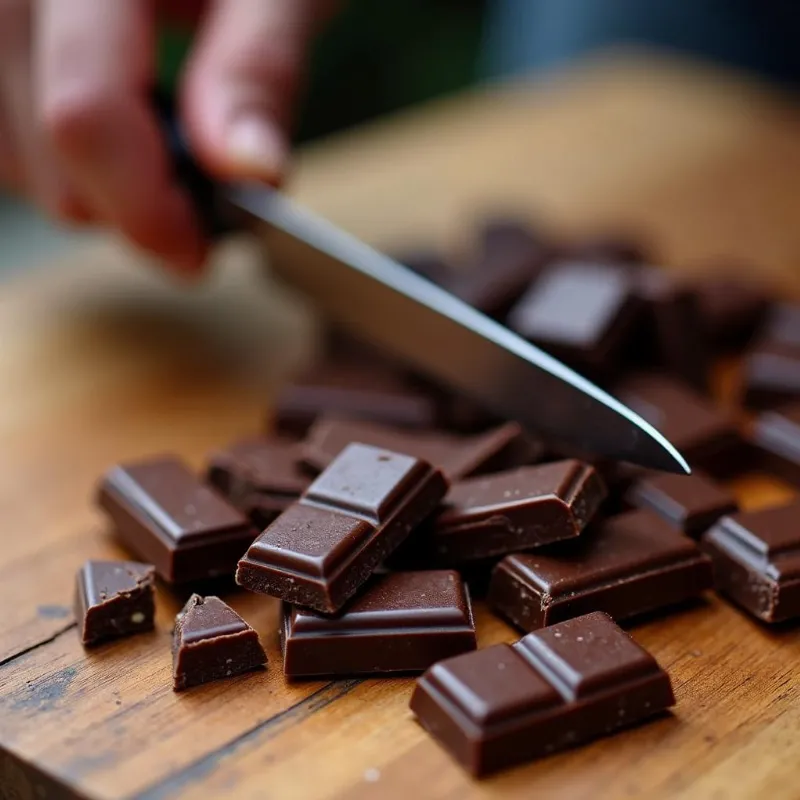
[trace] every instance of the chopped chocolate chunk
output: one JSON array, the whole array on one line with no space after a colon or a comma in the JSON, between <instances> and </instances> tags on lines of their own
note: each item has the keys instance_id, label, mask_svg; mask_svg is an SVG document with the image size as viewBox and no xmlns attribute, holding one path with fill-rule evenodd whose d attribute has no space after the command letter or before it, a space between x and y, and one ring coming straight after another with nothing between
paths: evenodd
<instances>
[{"instance_id":1,"label":"chopped chocolate chunk","mask_svg":"<svg viewBox=\"0 0 800 800\"><path fill-rule=\"evenodd\" d=\"M543 552L507 556L498 564L493 573L488 597L490 607L522 629L529 631L596 610L605 611L616 619L624 619L680 603L712 587L711 564L693 541L678 532L662 519L648 511L633 511L606 520L573 541L556 545Z\"/></svg>"},{"instance_id":2,"label":"chopped chocolate chunk","mask_svg":"<svg viewBox=\"0 0 800 800\"><path fill-rule=\"evenodd\" d=\"M418 681L409 705L423 727L472 775L479 776L537 758L640 722L668 709L675 701L669 677L649 653L638 645L604 613L592 613L528 635L513 645L501 644L451 658L433 666Z\"/></svg>"},{"instance_id":3,"label":"chopped chocolate chunk","mask_svg":"<svg viewBox=\"0 0 800 800\"><path fill-rule=\"evenodd\" d=\"M194 593L176 618L173 641L173 688L177 691L201 684L258 669L266 664L267 659L256 632L236 612L216 596L202 597Z\"/></svg>"},{"instance_id":4,"label":"chopped chocolate chunk","mask_svg":"<svg viewBox=\"0 0 800 800\"><path fill-rule=\"evenodd\" d=\"M440 472L420 459L360 444L352 444L343 451L308 489L306 493L259 536L239 562L236 581L249 590L279 597L289 602L331 613L340 609L377 568L436 507L447 491L447 482Z\"/></svg>"},{"instance_id":5,"label":"chopped chocolate chunk","mask_svg":"<svg viewBox=\"0 0 800 800\"><path fill-rule=\"evenodd\" d=\"M767 340L756 345L745 354L742 366L742 402L747 408L758 409L774 408L800 399L800 346Z\"/></svg>"},{"instance_id":6,"label":"chopped chocolate chunk","mask_svg":"<svg viewBox=\"0 0 800 800\"><path fill-rule=\"evenodd\" d=\"M420 572L399 572L373 577L365 589L335 617L285 604L282 634L285 674L290 677L333 676L422 671L442 659L476 648L475 629L468 592L458 573L453 571L424 571Z\"/></svg>"},{"instance_id":7,"label":"chopped chocolate chunk","mask_svg":"<svg viewBox=\"0 0 800 800\"><path fill-rule=\"evenodd\" d=\"M151 565L128 561L106 561L88 560L78 572L75 602L75 613L82 644L87 645L154 629L154 569Z\"/></svg>"},{"instance_id":8,"label":"chopped chocolate chunk","mask_svg":"<svg viewBox=\"0 0 800 800\"><path fill-rule=\"evenodd\" d=\"M756 449L756 457L758 469L783 479L796 486L800 485L800 402L772 411L762 412L754 422L751 435L751 440Z\"/></svg>"},{"instance_id":9,"label":"chopped chocolate chunk","mask_svg":"<svg viewBox=\"0 0 800 800\"><path fill-rule=\"evenodd\" d=\"M114 468L106 474L99 487L98 504L110 517L121 541L132 552L154 564L157 573L168 583L180 583L234 574L238 557L258 534L247 518L214 490L204 484L177 458L165 455Z\"/></svg>"}]
</instances>

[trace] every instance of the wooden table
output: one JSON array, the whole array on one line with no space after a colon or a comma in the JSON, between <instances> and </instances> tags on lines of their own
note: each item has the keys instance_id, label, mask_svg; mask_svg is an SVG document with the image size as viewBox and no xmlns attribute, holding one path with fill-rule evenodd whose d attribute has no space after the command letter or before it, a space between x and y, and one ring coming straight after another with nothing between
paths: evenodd
<instances>
[{"instance_id":1,"label":"wooden table","mask_svg":"<svg viewBox=\"0 0 800 800\"><path fill-rule=\"evenodd\" d=\"M298 304L277 290L252 291L258 277L253 254L233 243L221 257L226 267L207 287L188 292L170 288L110 241L5 289L0 297L0 520L0 797L24 800L57 797L118 798L367 798L590 797L795 798L800 722L800 632L790 627L767 631L716 598L632 630L671 673L679 700L673 716L475 784L412 721L407 706L412 680L351 680L286 685L281 674L276 632L276 602L239 594L231 602L254 624L268 645L271 669L175 695L170 688L170 628L182 598L161 589L156 632L85 653L77 640L71 608L74 571L85 558L120 556L91 502L94 480L112 462L160 451L176 450L198 465L207 450L260 427L271 386L309 351L311 325ZM686 268L711 258L736 257L786 281L800 265L800 126L795 110L763 90L688 66L621 59L583 69L553 84L482 92L426 108L322 144L303 155L294 188L298 198L367 240L387 248L429 243L459 246L473 216L496 205L526 210L564 234L631 227L648 235L667 263ZM792 494L789 488L753 475L736 485L746 506L764 505ZM514 637L511 629L478 608L481 646Z\"/></svg>"}]
</instances>

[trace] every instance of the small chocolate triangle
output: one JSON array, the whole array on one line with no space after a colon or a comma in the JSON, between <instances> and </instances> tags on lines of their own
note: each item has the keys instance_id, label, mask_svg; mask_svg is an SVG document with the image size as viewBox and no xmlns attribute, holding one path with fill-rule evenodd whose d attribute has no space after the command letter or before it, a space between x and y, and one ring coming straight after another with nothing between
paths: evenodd
<instances>
[{"instance_id":1,"label":"small chocolate triangle","mask_svg":"<svg viewBox=\"0 0 800 800\"><path fill-rule=\"evenodd\" d=\"M123 561L89 561L85 563L78 573L75 604L75 612L83 645L92 645L102 641L153 629L154 623L154 567L143 563Z\"/></svg>"},{"instance_id":2,"label":"small chocolate triangle","mask_svg":"<svg viewBox=\"0 0 800 800\"><path fill-rule=\"evenodd\" d=\"M207 682L235 675L262 667L266 662L266 656L255 631L231 608L216 596L202 597L194 593L176 618L173 642L173 669L174 687L176 691Z\"/></svg>"}]
</instances>

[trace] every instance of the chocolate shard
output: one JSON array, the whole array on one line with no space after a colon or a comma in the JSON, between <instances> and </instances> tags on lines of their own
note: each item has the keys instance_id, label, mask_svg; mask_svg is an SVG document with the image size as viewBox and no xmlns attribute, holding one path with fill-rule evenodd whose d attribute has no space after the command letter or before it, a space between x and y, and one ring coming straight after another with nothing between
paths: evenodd
<instances>
[{"instance_id":1,"label":"chocolate shard","mask_svg":"<svg viewBox=\"0 0 800 800\"><path fill-rule=\"evenodd\" d=\"M110 561L88 560L78 572L75 601L75 614L82 643L87 646L111 639L126 636L153 629L155 608L154 595L154 569L151 565L129 561Z\"/></svg>"},{"instance_id":2,"label":"chocolate shard","mask_svg":"<svg viewBox=\"0 0 800 800\"><path fill-rule=\"evenodd\" d=\"M591 236L587 236L568 244L562 248L562 257L566 260L615 264L635 266L650 261L647 248L640 242L626 235L618 234L598 234Z\"/></svg>"},{"instance_id":3,"label":"chocolate shard","mask_svg":"<svg viewBox=\"0 0 800 800\"><path fill-rule=\"evenodd\" d=\"M769 409L797 401L800 397L800 346L773 341L765 341L757 344L745 354L742 364L741 390L742 394L742 404L751 409Z\"/></svg>"},{"instance_id":4,"label":"chocolate shard","mask_svg":"<svg viewBox=\"0 0 800 800\"><path fill-rule=\"evenodd\" d=\"M275 437L252 437L234 443L225 449L211 455L206 470L206 480L232 504L248 515L255 524L263 529L303 493L313 479L300 465L300 449L297 440Z\"/></svg>"},{"instance_id":5,"label":"chocolate shard","mask_svg":"<svg viewBox=\"0 0 800 800\"><path fill-rule=\"evenodd\" d=\"M525 636L514 645L501 644L451 658L435 665L418 680L409 706L422 726L472 775L480 776L561 750L646 720L674 705L675 700L668 675L650 655L603 613L592 613Z\"/></svg>"},{"instance_id":6,"label":"chocolate shard","mask_svg":"<svg viewBox=\"0 0 800 800\"><path fill-rule=\"evenodd\" d=\"M710 557L713 563L715 585L717 590L758 619L771 624L800 617L800 528L797 523L800 516L800 500L784 506L734 514L721 519L701 538L701 547Z\"/></svg>"},{"instance_id":7,"label":"chocolate shard","mask_svg":"<svg viewBox=\"0 0 800 800\"><path fill-rule=\"evenodd\" d=\"M395 369L368 361L357 363L338 361L328 361L317 366L285 387L276 398L274 409L274 422L278 431L296 436L303 436L314 421L324 412L355 419L360 419L402 427L417 428L434 427L438 424L440 415L436 397L416 386L404 375Z\"/></svg>"},{"instance_id":8,"label":"chocolate shard","mask_svg":"<svg viewBox=\"0 0 800 800\"><path fill-rule=\"evenodd\" d=\"M576 540L556 545L544 552L507 556L495 567L490 584L488 599L490 607L523 630L530 631L596 610L604 611L616 619L624 619L671 606L697 596L712 586L711 563L691 539L680 534L661 518L647 511L633 511L605 520Z\"/></svg>"},{"instance_id":9,"label":"chocolate shard","mask_svg":"<svg viewBox=\"0 0 800 800\"><path fill-rule=\"evenodd\" d=\"M401 431L393 428L331 416L321 417L311 428L303 444L303 461L310 469L323 470L351 443L360 443L415 456L441 469L449 480L457 480L477 473L491 471L524 462L530 456L531 446L517 423L508 423L483 433L470 436L458 436L435 431Z\"/></svg>"},{"instance_id":10,"label":"chocolate shard","mask_svg":"<svg viewBox=\"0 0 800 800\"><path fill-rule=\"evenodd\" d=\"M605 485L593 467L574 459L541 465L525 467L467 480L453 485L443 503L443 509L434 520L431 535L436 558L449 563L475 560L499 556L578 536L599 508L606 496Z\"/></svg>"},{"instance_id":11,"label":"chocolate shard","mask_svg":"<svg viewBox=\"0 0 800 800\"><path fill-rule=\"evenodd\" d=\"M773 411L762 412L755 420L751 432L751 441L755 448L758 469L783 479L796 486L800 485L800 403L795 403Z\"/></svg>"},{"instance_id":12,"label":"chocolate shard","mask_svg":"<svg viewBox=\"0 0 800 800\"><path fill-rule=\"evenodd\" d=\"M667 376L643 373L630 376L615 386L614 393L619 399L661 432L682 454L693 469L699 469L715 477L727 477L740 471L748 451L730 415L714 406L711 401Z\"/></svg>"},{"instance_id":13,"label":"chocolate shard","mask_svg":"<svg viewBox=\"0 0 800 800\"><path fill-rule=\"evenodd\" d=\"M447 491L448 485L441 472L420 459L365 445L354 444L348 446L315 481L304 495L259 536L239 562L236 579L240 585L253 591L280 597L288 602L330 613L338 611L376 569L437 506Z\"/></svg>"},{"instance_id":14,"label":"chocolate shard","mask_svg":"<svg viewBox=\"0 0 800 800\"><path fill-rule=\"evenodd\" d=\"M322 615L314 611L284 604L282 635L285 674L290 678L320 676L366 675L379 673L420 672L442 659L476 648L475 628L468 591L457 571L433 571L401 572L373 577L364 590L335 617Z\"/></svg>"},{"instance_id":15,"label":"chocolate shard","mask_svg":"<svg viewBox=\"0 0 800 800\"><path fill-rule=\"evenodd\" d=\"M736 512L739 507L732 492L701 473L696 472L691 475L655 474L640 479L629 488L624 499L631 506L652 511L679 530L696 539L722 516Z\"/></svg>"},{"instance_id":16,"label":"chocolate shard","mask_svg":"<svg viewBox=\"0 0 800 800\"><path fill-rule=\"evenodd\" d=\"M169 583L182 583L233 574L238 558L257 533L247 518L211 488L202 483L179 458L160 456L113 468L105 475L99 487L98 504L109 516L122 543L133 553L153 564L159 576Z\"/></svg>"},{"instance_id":17,"label":"chocolate shard","mask_svg":"<svg viewBox=\"0 0 800 800\"><path fill-rule=\"evenodd\" d=\"M173 689L177 691L201 684L258 669L266 664L267 659L256 632L237 613L218 597L193 594L176 618L173 640Z\"/></svg>"},{"instance_id":18,"label":"chocolate shard","mask_svg":"<svg viewBox=\"0 0 800 800\"><path fill-rule=\"evenodd\" d=\"M639 319L642 308L634 290L634 279L631 272L614 265L592 263L562 262L548 266L547 270L509 313L508 324L515 331L557 357L581 369L604 374L616 367L618 357Z\"/></svg>"}]
</instances>

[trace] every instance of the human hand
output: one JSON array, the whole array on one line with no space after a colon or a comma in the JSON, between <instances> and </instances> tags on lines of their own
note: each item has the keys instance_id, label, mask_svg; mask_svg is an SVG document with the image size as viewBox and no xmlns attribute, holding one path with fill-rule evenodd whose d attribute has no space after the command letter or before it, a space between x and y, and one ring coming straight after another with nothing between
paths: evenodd
<instances>
[{"instance_id":1,"label":"human hand","mask_svg":"<svg viewBox=\"0 0 800 800\"><path fill-rule=\"evenodd\" d=\"M0 182L31 199L53 217L75 223L98 223L118 230L136 245L161 257L169 267L187 276L200 272L207 248L189 199L174 180L162 134L150 103L155 76L156 30L162 14L195 22L198 31L178 90L178 108L190 144L202 166L220 179L250 179L279 184L287 166L293 102L303 77L304 58L311 36L336 5L334 0L127 0L0 0Z\"/></svg>"}]
</instances>

